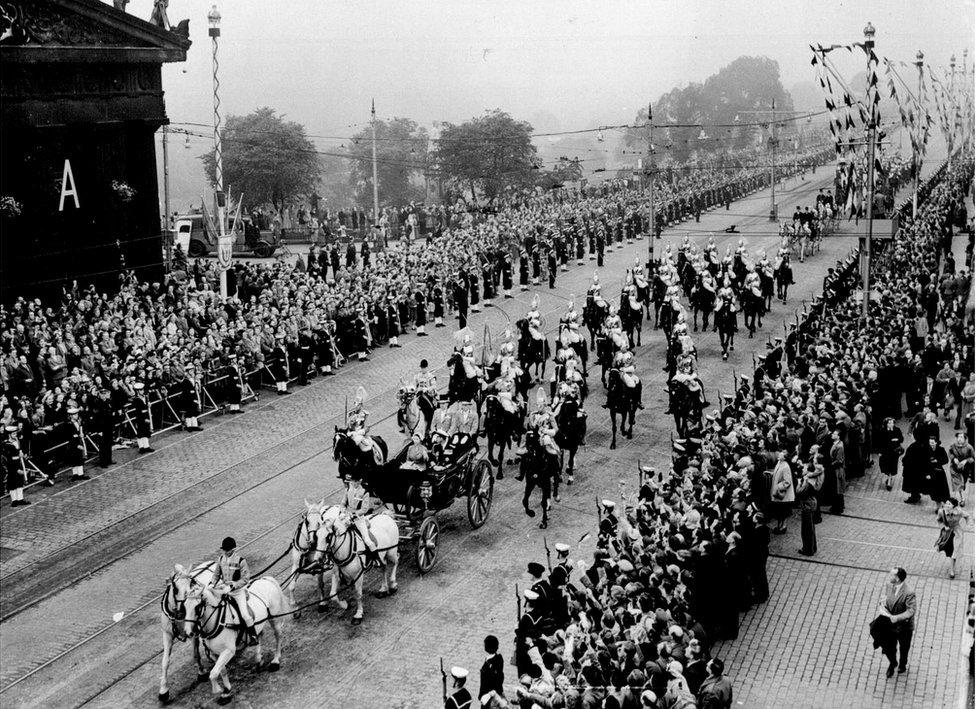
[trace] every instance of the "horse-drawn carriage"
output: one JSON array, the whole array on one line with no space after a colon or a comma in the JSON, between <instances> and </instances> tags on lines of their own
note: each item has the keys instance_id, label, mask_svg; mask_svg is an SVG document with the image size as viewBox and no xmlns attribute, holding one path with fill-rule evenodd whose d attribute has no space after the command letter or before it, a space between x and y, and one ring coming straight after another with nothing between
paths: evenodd
<instances>
[{"instance_id":1,"label":"horse-drawn carriage","mask_svg":"<svg viewBox=\"0 0 976 709\"><path fill-rule=\"evenodd\" d=\"M340 476L358 478L371 496L384 503L392 514L400 530L400 541L416 541L415 559L421 575L429 572L435 563L440 529L437 514L451 506L457 498L465 497L468 521L473 529L481 527L489 517L493 496L494 478L489 460L477 457L480 449L473 435L432 458L428 455L416 456L409 453L418 444L409 444L398 454L384 463L351 467L340 466Z\"/></svg>"}]
</instances>

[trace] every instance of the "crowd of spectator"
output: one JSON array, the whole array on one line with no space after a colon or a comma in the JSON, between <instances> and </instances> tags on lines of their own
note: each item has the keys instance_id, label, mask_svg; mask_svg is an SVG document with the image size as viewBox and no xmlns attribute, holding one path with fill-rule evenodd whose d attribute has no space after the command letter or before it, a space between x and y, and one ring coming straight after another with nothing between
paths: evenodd
<instances>
[{"instance_id":1,"label":"crowd of spectator","mask_svg":"<svg viewBox=\"0 0 976 709\"><path fill-rule=\"evenodd\" d=\"M0 415L4 424L17 426L23 450L40 469L53 473L62 462L43 454L61 441L69 410L78 408L86 431L105 425L95 415L113 417L118 427L140 384L152 402L168 398L176 385L192 379L197 390L214 379L228 380L224 370L232 358L252 388L283 376L303 382L314 372L330 372L355 353L363 359L372 347L398 344L398 337L415 328L421 333L428 317L440 319L454 304L455 284L462 281L474 311L479 299L510 291L516 272L523 287L547 271L552 284L555 269L565 269L569 261L602 258L602 251L647 232L646 196L638 180L617 180L576 190L562 189L511 196L474 209L471 204L443 210L443 230L427 232L425 238L397 240L381 251L371 254L369 243L349 244L344 255L333 249L314 249L310 258L291 263L236 262L229 274L229 299L219 296L219 273L214 261L196 260L158 282L139 281L133 274L124 275L116 292L101 292L77 283L65 289L60 304L22 297L0 309ZM673 173L671 182L658 185L662 223L684 220L764 186L767 172L759 166L730 171ZM829 152L809 150L796 152L795 169L802 171L830 158ZM108 395L111 412L97 412L94 402ZM166 407L155 406L152 415L158 425ZM220 398L220 391L207 391L212 401Z\"/></svg>"},{"instance_id":2,"label":"crowd of spectator","mask_svg":"<svg viewBox=\"0 0 976 709\"><path fill-rule=\"evenodd\" d=\"M861 322L856 252L826 276L823 293L772 356L761 359L753 377L744 377L736 397L706 417L705 429L675 443L669 471L643 470L637 495L623 495L620 513L615 500L604 500L593 561L572 562L568 544L557 545L558 561L547 577L539 563L529 563L531 583L516 633L517 689L506 697L496 683L480 693L482 706L684 709L726 709L733 705L733 690L720 659L711 655L716 639L737 638L740 614L770 596L766 568L772 518L781 531L795 508L801 510L801 554L817 554L816 529L823 505L843 515L846 483L871 468L876 451L888 473L902 451L891 443L896 420L907 414L920 455L904 461L903 486L913 497L922 494L947 505L939 515L945 520L972 471L973 394L972 313L966 310L971 261L956 273L949 252L954 225L965 225L965 200L972 186L972 156L961 158L949 172L944 166L924 186L918 218L911 220L911 204L901 207L904 228L872 268L873 296L867 323ZM936 414L955 411L954 471L950 473Z\"/></svg>"}]
</instances>

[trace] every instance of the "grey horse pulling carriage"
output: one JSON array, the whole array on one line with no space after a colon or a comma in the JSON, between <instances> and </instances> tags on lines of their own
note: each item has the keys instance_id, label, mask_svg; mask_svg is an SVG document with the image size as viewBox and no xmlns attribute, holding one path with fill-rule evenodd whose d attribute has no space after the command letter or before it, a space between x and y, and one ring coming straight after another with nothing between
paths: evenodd
<instances>
[{"instance_id":1,"label":"grey horse pulling carriage","mask_svg":"<svg viewBox=\"0 0 976 709\"><path fill-rule=\"evenodd\" d=\"M473 529L480 528L488 518L493 500L494 478L489 460L478 457L479 447L473 436L467 442L448 449L433 460L413 460L408 454L413 446L409 445L386 463L362 468L359 475L352 471L346 473L360 479L364 487L372 496L386 504L392 513L400 529L400 541L416 541L415 557L418 569L422 575L430 571L437 559L437 549L440 527L436 514L450 507L460 497L466 498L467 519Z\"/></svg>"}]
</instances>

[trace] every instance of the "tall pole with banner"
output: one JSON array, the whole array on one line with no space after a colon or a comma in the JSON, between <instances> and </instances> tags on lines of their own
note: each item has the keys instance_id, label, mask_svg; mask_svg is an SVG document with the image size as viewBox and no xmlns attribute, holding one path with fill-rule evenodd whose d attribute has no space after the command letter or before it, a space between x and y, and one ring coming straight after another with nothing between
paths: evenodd
<instances>
[{"instance_id":1,"label":"tall pole with banner","mask_svg":"<svg viewBox=\"0 0 976 709\"><path fill-rule=\"evenodd\" d=\"M875 29L870 21L864 29L865 44L868 66L867 76L868 92L867 107L868 111L867 142L867 184L866 233L862 246L862 286L863 294L861 315L866 326L870 299L870 274L873 227L874 179L875 146L877 125L876 105L871 98L871 55L875 45L874 39Z\"/></svg>"},{"instance_id":2,"label":"tall pole with banner","mask_svg":"<svg viewBox=\"0 0 976 709\"><path fill-rule=\"evenodd\" d=\"M371 107L372 152L373 214L373 219L374 229L378 228L379 222L378 185L377 168L376 129L376 122L375 99L373 99Z\"/></svg>"},{"instance_id":3,"label":"tall pole with banner","mask_svg":"<svg viewBox=\"0 0 976 709\"><path fill-rule=\"evenodd\" d=\"M221 15L215 4L208 13L209 35L212 41L213 101L215 179L214 183L218 239L217 257L220 274L220 294L223 299L228 296L227 273L231 265L234 236L226 234L226 198L223 187L222 150L220 127L221 122L220 111L218 67L218 39L220 35L220 25Z\"/></svg>"},{"instance_id":4,"label":"tall pole with banner","mask_svg":"<svg viewBox=\"0 0 976 709\"><path fill-rule=\"evenodd\" d=\"M916 55L915 65L918 71L917 110L918 114L915 129L914 151L913 181L912 214L913 220L917 217L918 194L922 164L921 139L922 126L924 119L924 109L922 103L922 98L924 55L920 49Z\"/></svg>"},{"instance_id":5,"label":"tall pole with banner","mask_svg":"<svg viewBox=\"0 0 976 709\"><path fill-rule=\"evenodd\" d=\"M163 188L164 192L162 229L163 235L164 266L167 273L172 269L173 234L170 229L170 194L169 171L168 138L168 124L163 124L162 129L163 180Z\"/></svg>"},{"instance_id":6,"label":"tall pole with banner","mask_svg":"<svg viewBox=\"0 0 976 709\"><path fill-rule=\"evenodd\" d=\"M653 127L652 106L649 102L648 109L648 160L649 182L649 201L648 208L649 214L648 243L648 253L649 269L653 267L655 253L656 227L655 192L655 169L653 135Z\"/></svg>"},{"instance_id":7,"label":"tall pole with banner","mask_svg":"<svg viewBox=\"0 0 976 709\"><path fill-rule=\"evenodd\" d=\"M953 162L954 139L956 127L955 123L957 111L954 91L956 58L954 54L950 58L949 104L946 109L952 112L950 119L947 150L948 154L948 170L951 171Z\"/></svg>"}]
</instances>

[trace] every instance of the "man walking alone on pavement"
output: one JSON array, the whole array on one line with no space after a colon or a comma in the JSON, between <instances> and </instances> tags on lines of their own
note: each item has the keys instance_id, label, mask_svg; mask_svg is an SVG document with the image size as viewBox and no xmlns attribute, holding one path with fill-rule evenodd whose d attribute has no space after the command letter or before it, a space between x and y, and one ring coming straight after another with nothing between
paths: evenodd
<instances>
[{"instance_id":1,"label":"man walking alone on pavement","mask_svg":"<svg viewBox=\"0 0 976 709\"><path fill-rule=\"evenodd\" d=\"M907 574L904 568L898 567L890 570L883 592L883 599L879 606L878 613L890 620L894 632L891 640L882 647L882 651L889 661L886 677L893 677L896 665L900 674L907 672L907 657L910 649L914 628L914 620L916 613L916 594L906 583ZM896 648L898 652L898 660L896 664Z\"/></svg>"}]
</instances>

